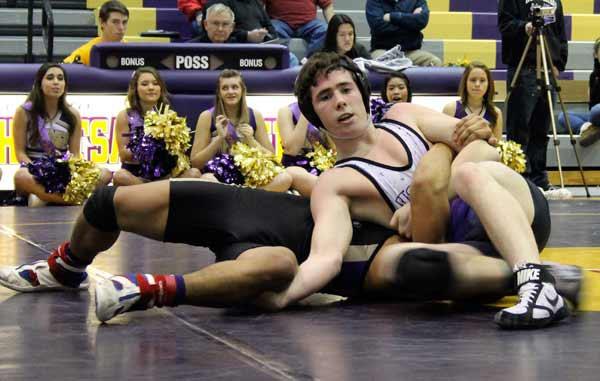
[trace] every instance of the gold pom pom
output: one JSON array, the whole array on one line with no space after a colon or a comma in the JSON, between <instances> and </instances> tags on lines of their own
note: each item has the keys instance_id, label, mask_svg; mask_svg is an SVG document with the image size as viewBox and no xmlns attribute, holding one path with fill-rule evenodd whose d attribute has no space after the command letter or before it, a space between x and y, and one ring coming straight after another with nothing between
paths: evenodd
<instances>
[{"instance_id":1,"label":"gold pom pom","mask_svg":"<svg viewBox=\"0 0 600 381\"><path fill-rule=\"evenodd\" d=\"M316 141L313 146L313 151L306 154L307 158L311 159L310 165L322 172L333 167L335 165L336 159L337 154L335 150L331 149L326 149L323 145Z\"/></svg>"},{"instance_id":2,"label":"gold pom pom","mask_svg":"<svg viewBox=\"0 0 600 381\"><path fill-rule=\"evenodd\" d=\"M147 112L144 118L144 133L156 139L163 140L169 154L178 157L177 164L172 170L171 174L174 178L190 168L190 161L185 152L190 148L190 136L185 117L180 117L167 105L158 110L152 110Z\"/></svg>"},{"instance_id":3,"label":"gold pom pom","mask_svg":"<svg viewBox=\"0 0 600 381\"><path fill-rule=\"evenodd\" d=\"M67 186L63 195L63 199L67 202L76 204L80 204L89 197L94 190L100 178L101 170L94 163L78 157L71 156L68 160L69 167L71 176L71 180Z\"/></svg>"},{"instance_id":4,"label":"gold pom pom","mask_svg":"<svg viewBox=\"0 0 600 381\"><path fill-rule=\"evenodd\" d=\"M275 155L266 153L258 148L248 146L247 144L240 142L236 142L231 148L230 152L234 159L235 165L238 167L245 178L245 185L254 188L264 186L270 183L277 175L283 171L283 167L277 162Z\"/></svg>"},{"instance_id":5,"label":"gold pom pom","mask_svg":"<svg viewBox=\"0 0 600 381\"><path fill-rule=\"evenodd\" d=\"M526 168L526 159L524 154L521 148L521 145L513 141L500 141L496 147L500 155L501 162L514 170L519 173L523 173Z\"/></svg>"}]
</instances>

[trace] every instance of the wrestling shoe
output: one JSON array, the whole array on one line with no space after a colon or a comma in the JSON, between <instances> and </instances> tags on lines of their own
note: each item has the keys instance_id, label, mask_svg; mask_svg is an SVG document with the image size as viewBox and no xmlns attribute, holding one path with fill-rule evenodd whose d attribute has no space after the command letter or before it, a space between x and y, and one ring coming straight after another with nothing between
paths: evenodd
<instances>
[{"instance_id":1,"label":"wrestling shoe","mask_svg":"<svg viewBox=\"0 0 600 381\"><path fill-rule=\"evenodd\" d=\"M544 261L542 264L548 270L555 280L555 287L558 293L566 299L572 305L572 310L576 311L579 306L581 295L581 291L583 280L583 271L579 266L569 265L553 262Z\"/></svg>"},{"instance_id":2,"label":"wrestling shoe","mask_svg":"<svg viewBox=\"0 0 600 381\"><path fill-rule=\"evenodd\" d=\"M512 307L501 310L495 316L495 322L503 328L513 329L528 328L541 328L553 323L561 320L569 316L569 309L564 299L556 290L554 284L554 280L550 272L546 270L544 266L535 264L527 264L520 267L516 270L515 275L519 299L519 303Z\"/></svg>"},{"instance_id":3,"label":"wrestling shoe","mask_svg":"<svg viewBox=\"0 0 600 381\"><path fill-rule=\"evenodd\" d=\"M18 266L4 266L0 267L0 284L15 291L26 292L39 292L56 290L75 291L86 290L89 286L89 281L87 276L75 287L69 287L57 281L55 277L51 274L47 260L41 260L30 264Z\"/></svg>"},{"instance_id":4,"label":"wrestling shoe","mask_svg":"<svg viewBox=\"0 0 600 381\"><path fill-rule=\"evenodd\" d=\"M95 285L95 298L96 316L101 322L105 322L120 314L130 310L140 300L141 294L140 288L134 283L124 276L113 276L107 279L103 278L97 279Z\"/></svg>"}]
</instances>

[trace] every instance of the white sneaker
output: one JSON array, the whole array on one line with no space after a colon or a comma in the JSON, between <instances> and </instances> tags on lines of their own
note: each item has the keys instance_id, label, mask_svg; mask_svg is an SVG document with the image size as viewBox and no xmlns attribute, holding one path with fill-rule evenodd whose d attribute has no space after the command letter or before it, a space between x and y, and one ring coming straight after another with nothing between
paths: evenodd
<instances>
[{"instance_id":1,"label":"white sneaker","mask_svg":"<svg viewBox=\"0 0 600 381\"><path fill-rule=\"evenodd\" d=\"M495 322L503 328L515 329L524 328L542 328L552 323L563 319L569 316L570 312L562 296L558 294L553 284L547 280L552 280L552 276L540 265L529 264L517 270L515 274L517 281L519 299L519 303L512 307L504 309L498 312L495 317Z\"/></svg>"},{"instance_id":2,"label":"white sneaker","mask_svg":"<svg viewBox=\"0 0 600 381\"><path fill-rule=\"evenodd\" d=\"M97 278L95 285L95 296L96 316L101 322L105 322L111 319L117 315L128 311L140 298L140 288L124 276L113 276L107 279L105 278Z\"/></svg>"},{"instance_id":3,"label":"white sneaker","mask_svg":"<svg viewBox=\"0 0 600 381\"><path fill-rule=\"evenodd\" d=\"M77 287L68 287L58 282L50 272L47 260L41 260L30 264L18 266L4 266L0 267L0 284L15 291L26 292L40 292L56 290L75 291L86 290L89 286L89 280L87 276Z\"/></svg>"}]
</instances>

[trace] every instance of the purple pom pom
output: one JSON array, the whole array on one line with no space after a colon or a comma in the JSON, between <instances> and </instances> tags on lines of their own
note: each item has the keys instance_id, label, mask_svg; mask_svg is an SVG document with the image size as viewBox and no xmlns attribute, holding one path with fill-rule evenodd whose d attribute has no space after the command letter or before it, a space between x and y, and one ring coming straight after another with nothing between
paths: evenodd
<instances>
[{"instance_id":1,"label":"purple pom pom","mask_svg":"<svg viewBox=\"0 0 600 381\"><path fill-rule=\"evenodd\" d=\"M379 123L384 117L387 112L395 103L386 103L382 98L379 98L371 100L371 116L373 123Z\"/></svg>"},{"instance_id":2,"label":"purple pom pom","mask_svg":"<svg viewBox=\"0 0 600 381\"><path fill-rule=\"evenodd\" d=\"M39 159L35 159L30 163L27 164L28 171L34 178L37 182L43 185L46 193L56 193L60 194L64 193L71 179L70 171L68 163L68 154L61 157L45 156Z\"/></svg>"},{"instance_id":3,"label":"purple pom pom","mask_svg":"<svg viewBox=\"0 0 600 381\"><path fill-rule=\"evenodd\" d=\"M170 174L172 170L177 164L177 157L172 155L168 152L164 141L156 139L150 136L144 135L143 127L137 127L129 134L130 140L126 147L131 150L134 160L140 163L140 170L139 175L143 178L152 181L162 178Z\"/></svg>"},{"instance_id":4,"label":"purple pom pom","mask_svg":"<svg viewBox=\"0 0 600 381\"><path fill-rule=\"evenodd\" d=\"M209 160L201 172L206 173L212 173L220 182L228 184L236 184L240 185L244 183L244 177L238 168L235 164L233 156L228 154L221 154L223 153L215 155L211 160Z\"/></svg>"},{"instance_id":5,"label":"purple pom pom","mask_svg":"<svg viewBox=\"0 0 600 381\"><path fill-rule=\"evenodd\" d=\"M306 150L303 154L297 155L293 155L283 154L282 159L282 164L284 167L297 166L303 168L308 172L316 176L320 175L321 171L310 164L311 160L305 156L310 151Z\"/></svg>"}]
</instances>

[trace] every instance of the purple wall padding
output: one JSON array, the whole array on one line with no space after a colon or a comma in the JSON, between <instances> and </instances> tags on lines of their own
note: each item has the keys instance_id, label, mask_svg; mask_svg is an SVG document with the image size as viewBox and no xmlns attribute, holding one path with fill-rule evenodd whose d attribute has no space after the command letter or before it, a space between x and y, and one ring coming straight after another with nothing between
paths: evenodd
<instances>
[{"instance_id":1,"label":"purple wall padding","mask_svg":"<svg viewBox=\"0 0 600 381\"><path fill-rule=\"evenodd\" d=\"M177 8L177 0L143 0L143 6L146 8Z\"/></svg>"},{"instance_id":2,"label":"purple wall padding","mask_svg":"<svg viewBox=\"0 0 600 381\"><path fill-rule=\"evenodd\" d=\"M474 13L472 16L472 35L473 39L488 39L497 40L501 38L500 33L498 29L497 20L498 16L494 13Z\"/></svg>"},{"instance_id":3,"label":"purple wall padding","mask_svg":"<svg viewBox=\"0 0 600 381\"><path fill-rule=\"evenodd\" d=\"M600 14L600 0L595 0L594 5L594 14Z\"/></svg>"},{"instance_id":4,"label":"purple wall padding","mask_svg":"<svg viewBox=\"0 0 600 381\"><path fill-rule=\"evenodd\" d=\"M192 29L190 24L184 14L174 7L173 9L156 9L156 21L157 29L161 29L167 31L175 31L180 33L180 37L182 40L186 40L192 37Z\"/></svg>"},{"instance_id":5,"label":"purple wall padding","mask_svg":"<svg viewBox=\"0 0 600 381\"><path fill-rule=\"evenodd\" d=\"M132 74L130 70L113 70L101 69L78 64L63 64L68 74L70 92L105 93L125 93ZM411 85L415 93L434 94L455 94L463 69L451 67L437 68L416 67L404 70L411 81ZM170 92L174 94L207 95L214 96L215 83L220 71L174 71L160 71ZM242 72L251 94L261 93L272 94L292 94L295 79L300 67L282 70L264 71L246 71ZM40 64L0 64L0 78L4 78L0 85L0 92L29 92L36 72ZM379 92L386 74L370 72L369 79L372 86L373 94Z\"/></svg>"},{"instance_id":6,"label":"purple wall padding","mask_svg":"<svg viewBox=\"0 0 600 381\"><path fill-rule=\"evenodd\" d=\"M491 12L496 13L498 9L498 0L450 0L450 11L476 12Z\"/></svg>"}]
</instances>

